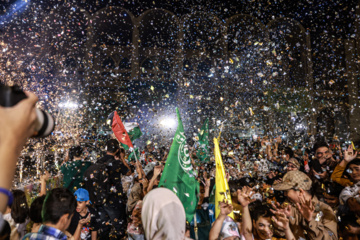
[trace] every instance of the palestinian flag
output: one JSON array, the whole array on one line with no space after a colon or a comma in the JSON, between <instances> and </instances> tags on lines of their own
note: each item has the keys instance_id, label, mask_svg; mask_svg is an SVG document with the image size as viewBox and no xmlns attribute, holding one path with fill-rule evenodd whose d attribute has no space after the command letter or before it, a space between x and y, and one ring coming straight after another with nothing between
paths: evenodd
<instances>
[{"instance_id":1,"label":"palestinian flag","mask_svg":"<svg viewBox=\"0 0 360 240\"><path fill-rule=\"evenodd\" d=\"M138 124L134 122L127 122L129 123L124 123L125 130L126 130L129 136L131 141L135 141L133 140L140 138L142 135L142 133L140 129Z\"/></svg>"},{"instance_id":2,"label":"palestinian flag","mask_svg":"<svg viewBox=\"0 0 360 240\"><path fill-rule=\"evenodd\" d=\"M127 150L131 148L133 148L132 141L133 141L143 135L137 123L131 122L123 124L119 116L115 110L114 112L112 124L112 129L116 137L119 141L124 149Z\"/></svg>"},{"instance_id":3,"label":"palestinian flag","mask_svg":"<svg viewBox=\"0 0 360 240\"><path fill-rule=\"evenodd\" d=\"M134 147L133 146L131 140L119 116L115 110L112 125L112 129L116 137L123 147L127 150Z\"/></svg>"}]
</instances>

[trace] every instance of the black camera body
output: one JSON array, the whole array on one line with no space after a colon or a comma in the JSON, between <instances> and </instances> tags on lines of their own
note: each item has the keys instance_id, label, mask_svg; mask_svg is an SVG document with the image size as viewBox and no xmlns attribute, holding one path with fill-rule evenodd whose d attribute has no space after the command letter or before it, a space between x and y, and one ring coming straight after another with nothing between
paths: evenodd
<instances>
[{"instance_id":1,"label":"black camera body","mask_svg":"<svg viewBox=\"0 0 360 240\"><path fill-rule=\"evenodd\" d=\"M12 107L16 105L17 103L26 98L27 98L27 95L17 86L11 86L13 87L2 85L4 84L0 84L0 106L7 107ZM44 111L39 109L36 109L36 111L37 117L35 131L36 129L36 135L33 136L36 137L44 137L49 135L53 131L55 126L55 122L52 116Z\"/></svg>"},{"instance_id":2,"label":"black camera body","mask_svg":"<svg viewBox=\"0 0 360 240\"><path fill-rule=\"evenodd\" d=\"M4 107L11 107L15 105L22 100L28 97L26 95L18 86L9 87L9 86L0 85L0 105Z\"/></svg>"}]
</instances>

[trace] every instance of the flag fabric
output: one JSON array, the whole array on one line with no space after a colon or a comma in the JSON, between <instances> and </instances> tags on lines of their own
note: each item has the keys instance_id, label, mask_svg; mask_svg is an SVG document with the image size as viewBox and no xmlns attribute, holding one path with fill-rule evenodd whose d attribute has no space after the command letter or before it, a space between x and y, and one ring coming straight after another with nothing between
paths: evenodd
<instances>
[{"instance_id":1,"label":"flag fabric","mask_svg":"<svg viewBox=\"0 0 360 240\"><path fill-rule=\"evenodd\" d=\"M133 151L129 154L128 159L129 161L133 161L133 160L135 161L140 159L140 152L139 148L135 148L134 151ZM136 157L135 155L136 153Z\"/></svg>"},{"instance_id":2,"label":"flag fabric","mask_svg":"<svg viewBox=\"0 0 360 240\"><path fill-rule=\"evenodd\" d=\"M140 138L142 135L142 133L140 129L138 124L134 122L127 122L123 124L132 142L136 139Z\"/></svg>"},{"instance_id":3,"label":"flag fabric","mask_svg":"<svg viewBox=\"0 0 360 240\"><path fill-rule=\"evenodd\" d=\"M214 152L215 156L216 172L215 184L216 188L215 189L215 217L217 218L220 212L220 208L219 203L226 199L230 205L232 203L230 191L226 177L224 167L221 156L218 139L214 137ZM234 215L233 212L228 215L234 219Z\"/></svg>"},{"instance_id":4,"label":"flag fabric","mask_svg":"<svg viewBox=\"0 0 360 240\"><path fill-rule=\"evenodd\" d=\"M199 140L199 144L198 149L196 155L198 159L202 162L208 162L210 161L209 150L209 138L208 140L209 134L209 123L208 125L209 119L207 118L204 123L198 135Z\"/></svg>"},{"instance_id":5,"label":"flag fabric","mask_svg":"<svg viewBox=\"0 0 360 240\"><path fill-rule=\"evenodd\" d=\"M116 137L123 147L127 150L130 148L133 148L133 146L129 136L119 116L115 110L112 125L112 129Z\"/></svg>"},{"instance_id":6,"label":"flag fabric","mask_svg":"<svg viewBox=\"0 0 360 240\"><path fill-rule=\"evenodd\" d=\"M199 184L195 177L193 173L193 167L192 167L185 136L183 126L178 109L176 108L177 115L178 119L178 125L165 165L159 184L159 186L167 188L174 192L178 196L184 207L186 215L186 220L190 222L194 216L198 201Z\"/></svg>"}]
</instances>

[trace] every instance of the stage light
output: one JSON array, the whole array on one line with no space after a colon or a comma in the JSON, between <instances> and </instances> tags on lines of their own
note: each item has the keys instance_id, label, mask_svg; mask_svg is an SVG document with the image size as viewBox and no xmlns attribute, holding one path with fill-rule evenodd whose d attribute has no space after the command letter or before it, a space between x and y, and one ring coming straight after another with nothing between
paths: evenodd
<instances>
[{"instance_id":1,"label":"stage light","mask_svg":"<svg viewBox=\"0 0 360 240\"><path fill-rule=\"evenodd\" d=\"M59 103L59 107L61 108L68 109L76 109L78 108L78 104L74 102L66 101L68 102L65 102Z\"/></svg>"},{"instance_id":2,"label":"stage light","mask_svg":"<svg viewBox=\"0 0 360 240\"><path fill-rule=\"evenodd\" d=\"M175 119L167 117L167 118L162 119L160 122L161 125L168 128L171 128L176 126L176 122Z\"/></svg>"}]
</instances>

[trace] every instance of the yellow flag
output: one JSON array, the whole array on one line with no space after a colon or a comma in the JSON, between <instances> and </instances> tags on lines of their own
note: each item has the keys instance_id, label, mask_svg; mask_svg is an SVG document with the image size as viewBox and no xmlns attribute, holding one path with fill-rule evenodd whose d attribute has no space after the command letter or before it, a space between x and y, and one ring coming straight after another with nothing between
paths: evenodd
<instances>
[{"instance_id":1,"label":"yellow flag","mask_svg":"<svg viewBox=\"0 0 360 240\"><path fill-rule=\"evenodd\" d=\"M221 156L218 139L214 137L214 152L215 156L216 172L216 176L215 183L216 187L215 192L215 217L217 218L220 212L219 202L224 201L222 200L226 199L228 203L232 204L230 191L226 177L224 167ZM234 219L234 215L233 212L228 215L229 216Z\"/></svg>"}]
</instances>

